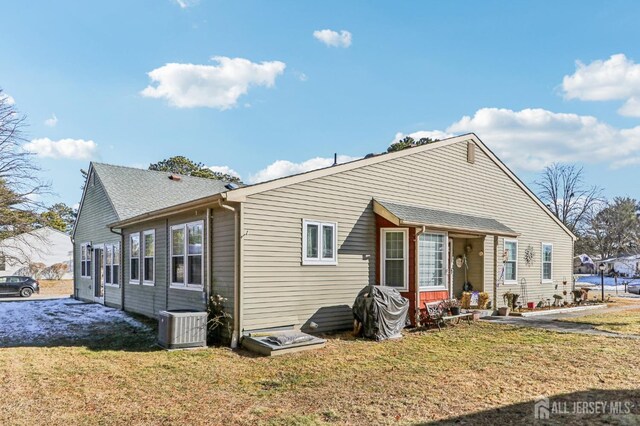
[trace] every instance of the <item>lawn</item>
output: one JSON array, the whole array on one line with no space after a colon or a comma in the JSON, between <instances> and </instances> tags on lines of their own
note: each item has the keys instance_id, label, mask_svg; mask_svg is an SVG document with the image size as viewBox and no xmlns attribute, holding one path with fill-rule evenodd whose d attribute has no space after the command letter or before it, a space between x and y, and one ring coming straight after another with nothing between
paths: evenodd
<instances>
[{"instance_id":1,"label":"lawn","mask_svg":"<svg viewBox=\"0 0 640 426\"><path fill-rule=\"evenodd\" d=\"M571 322L590 324L595 328L600 330L626 334L631 334L640 335L640 309L629 309L616 312L612 312L604 314L596 314L573 318L566 318L560 321Z\"/></svg>"},{"instance_id":2,"label":"lawn","mask_svg":"<svg viewBox=\"0 0 640 426\"><path fill-rule=\"evenodd\" d=\"M440 332L408 332L402 340L379 343L352 338L348 333L330 336L326 349L276 358L257 357L245 352L221 348L187 351L162 351L153 346L153 332L144 327L132 336L130 323L122 322L122 328L114 327L110 336L101 335L95 338L59 340L49 347L10 347L0 349L0 393L5 396L0 414L0 424L228 424L410 424L440 420L463 420L470 424L520 423L533 421L532 400L540 394L567 400L586 398L638 400L639 342L630 340L557 333L485 323L455 326ZM561 421L581 424L585 420L569 416Z\"/></svg>"},{"instance_id":3,"label":"lawn","mask_svg":"<svg viewBox=\"0 0 640 426\"><path fill-rule=\"evenodd\" d=\"M73 295L73 280L44 280L39 280L40 288L40 295L45 295L49 296L58 295Z\"/></svg>"}]
</instances>

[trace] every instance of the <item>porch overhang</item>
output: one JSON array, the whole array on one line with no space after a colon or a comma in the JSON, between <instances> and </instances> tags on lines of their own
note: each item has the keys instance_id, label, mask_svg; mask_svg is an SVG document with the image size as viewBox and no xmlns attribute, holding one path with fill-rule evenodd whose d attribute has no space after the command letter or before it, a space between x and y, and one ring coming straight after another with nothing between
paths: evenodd
<instances>
[{"instance_id":1,"label":"porch overhang","mask_svg":"<svg viewBox=\"0 0 640 426\"><path fill-rule=\"evenodd\" d=\"M490 218L486 218L450 212L432 209L421 206L404 204L392 201L373 199L373 209L375 213L398 226L424 227L430 229L476 235L494 235L508 237L517 237L519 234L497 220Z\"/></svg>"}]
</instances>

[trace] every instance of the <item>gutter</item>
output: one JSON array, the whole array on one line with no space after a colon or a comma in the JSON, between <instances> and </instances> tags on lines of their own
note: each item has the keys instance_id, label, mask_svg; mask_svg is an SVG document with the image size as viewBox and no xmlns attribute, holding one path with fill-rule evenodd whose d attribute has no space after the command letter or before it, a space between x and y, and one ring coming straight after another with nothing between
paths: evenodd
<instances>
[{"instance_id":1,"label":"gutter","mask_svg":"<svg viewBox=\"0 0 640 426\"><path fill-rule=\"evenodd\" d=\"M211 275L212 241L212 214L211 216L212 209L207 207L206 214L206 245L205 243L206 251L206 257L205 261L206 263L205 267L207 272L205 276L205 311L209 305L210 296L211 292Z\"/></svg>"},{"instance_id":2,"label":"gutter","mask_svg":"<svg viewBox=\"0 0 640 426\"><path fill-rule=\"evenodd\" d=\"M223 197L223 193L214 195L169 207L149 212L123 220L109 224L109 227L121 228L142 222L152 218L157 219L163 218L169 216L186 212L196 209L200 207L205 207L210 204L221 201Z\"/></svg>"},{"instance_id":3,"label":"gutter","mask_svg":"<svg viewBox=\"0 0 640 426\"><path fill-rule=\"evenodd\" d=\"M241 323L240 318L241 314L240 291L240 229L239 222L240 220L238 207L234 207L223 203L222 200L218 200L218 206L233 212L234 214L234 233L235 237L234 258L234 322L231 340L231 348L237 348L240 341L240 331Z\"/></svg>"}]
</instances>

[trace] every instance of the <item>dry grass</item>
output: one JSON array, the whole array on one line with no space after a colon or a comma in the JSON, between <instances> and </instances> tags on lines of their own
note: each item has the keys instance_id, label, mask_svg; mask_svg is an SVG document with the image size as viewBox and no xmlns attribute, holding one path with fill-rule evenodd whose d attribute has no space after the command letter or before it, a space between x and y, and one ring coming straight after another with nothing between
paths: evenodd
<instances>
[{"instance_id":1,"label":"dry grass","mask_svg":"<svg viewBox=\"0 0 640 426\"><path fill-rule=\"evenodd\" d=\"M39 280L40 288L40 295L52 296L55 295L73 295L73 280Z\"/></svg>"},{"instance_id":2,"label":"dry grass","mask_svg":"<svg viewBox=\"0 0 640 426\"><path fill-rule=\"evenodd\" d=\"M0 394L6 395L0 415L0 424L149 424L407 424L466 416L469 424L495 424L504 420L532 422L532 401L535 396L569 394L564 398L585 397L580 392L597 389L590 397L637 398L640 355L638 341L555 333L483 323L453 327L441 332L410 332L400 341L378 343L355 339L347 334L330 336L326 349L277 358L265 358L221 348L192 351L165 352L151 346L153 336L138 336L135 341L114 329L113 338L94 342L69 342L69 346L43 347L21 347L0 349ZM595 363L596 359L605 359L607 363Z\"/></svg>"},{"instance_id":3,"label":"dry grass","mask_svg":"<svg viewBox=\"0 0 640 426\"><path fill-rule=\"evenodd\" d=\"M640 335L640 309L628 309L615 312L603 313L583 316L575 318L566 318L559 321L582 323L591 324L595 328L601 330L625 334L631 334Z\"/></svg>"}]
</instances>

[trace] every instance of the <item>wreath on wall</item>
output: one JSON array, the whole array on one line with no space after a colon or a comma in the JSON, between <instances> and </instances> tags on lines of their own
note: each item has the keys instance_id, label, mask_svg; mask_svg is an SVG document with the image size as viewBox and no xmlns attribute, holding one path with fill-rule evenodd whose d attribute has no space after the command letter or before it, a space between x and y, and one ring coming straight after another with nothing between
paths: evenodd
<instances>
[{"instance_id":1,"label":"wreath on wall","mask_svg":"<svg viewBox=\"0 0 640 426\"><path fill-rule=\"evenodd\" d=\"M524 253L524 259L527 266L532 266L535 256L534 247L530 244L529 244Z\"/></svg>"}]
</instances>

